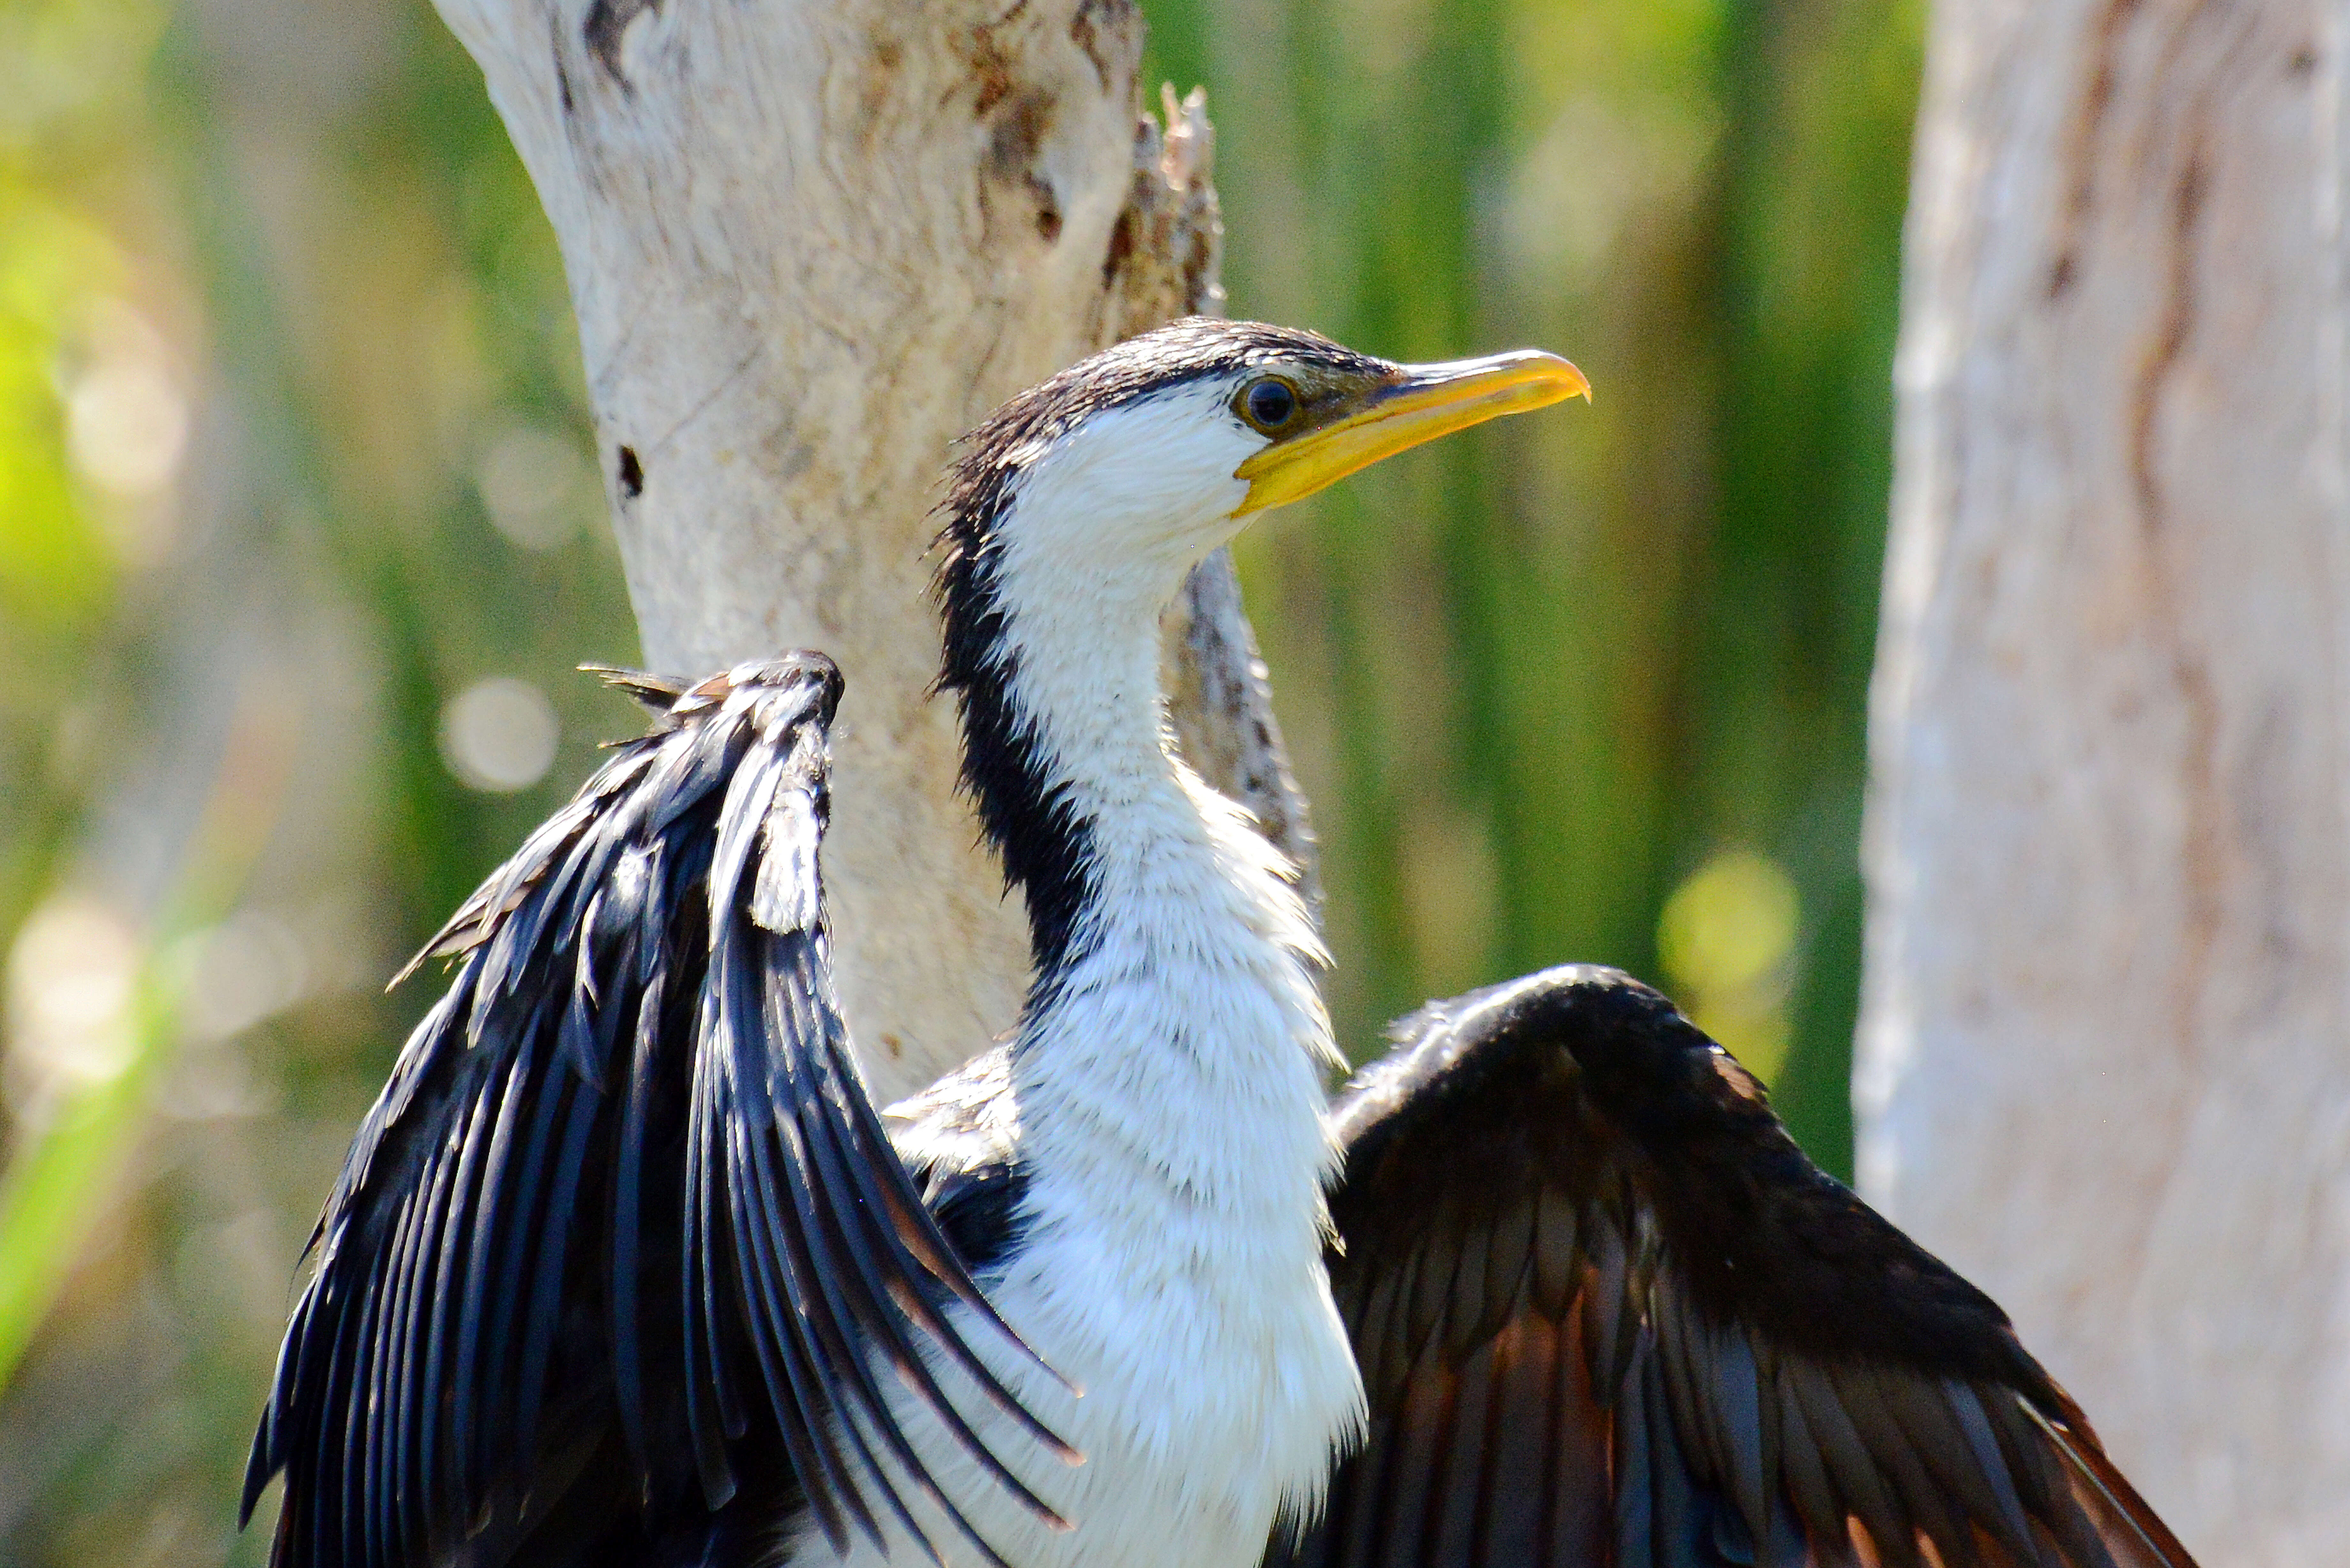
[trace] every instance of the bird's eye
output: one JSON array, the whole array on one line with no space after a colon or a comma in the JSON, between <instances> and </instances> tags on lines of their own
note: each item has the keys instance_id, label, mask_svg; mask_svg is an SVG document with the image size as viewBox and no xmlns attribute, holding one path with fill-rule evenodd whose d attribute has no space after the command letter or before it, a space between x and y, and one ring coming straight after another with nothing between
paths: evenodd
<instances>
[{"instance_id":1,"label":"bird's eye","mask_svg":"<svg viewBox=\"0 0 2350 1568\"><path fill-rule=\"evenodd\" d=\"M1290 384L1277 378L1266 377L1251 382L1242 391L1238 400L1243 416L1261 431L1271 432L1285 425L1295 414L1298 401L1295 390Z\"/></svg>"}]
</instances>

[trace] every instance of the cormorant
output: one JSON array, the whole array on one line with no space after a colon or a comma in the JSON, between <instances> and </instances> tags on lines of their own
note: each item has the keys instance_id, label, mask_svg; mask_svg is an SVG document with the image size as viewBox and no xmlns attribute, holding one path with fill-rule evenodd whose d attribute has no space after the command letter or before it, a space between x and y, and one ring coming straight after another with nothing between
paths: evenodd
<instances>
[{"instance_id":1,"label":"cormorant","mask_svg":"<svg viewBox=\"0 0 2350 1568\"><path fill-rule=\"evenodd\" d=\"M1566 361L1534 352L1415 369L1270 326L1193 318L1116 346L1011 400L963 444L943 502L941 689L959 705L965 785L1032 924L1034 981L1012 1037L885 1116L868 1104L832 990L818 864L837 671L807 651L685 683L616 676L658 716L472 897L428 950L456 961L453 982L410 1038L328 1201L252 1455L244 1508L284 1474L275 1563L790 1566L898 1562L1184 1568L1327 1565L2189 1565L1993 1304L1809 1164L1777 1125L1757 1084L1654 992L1605 969L1559 969L1426 1010L1333 1106L1323 1076L1338 1060L1315 981L1326 959L1286 862L1173 754L1158 684L1159 613L1191 566L1259 512L1444 431L1588 390Z\"/></svg>"}]
</instances>

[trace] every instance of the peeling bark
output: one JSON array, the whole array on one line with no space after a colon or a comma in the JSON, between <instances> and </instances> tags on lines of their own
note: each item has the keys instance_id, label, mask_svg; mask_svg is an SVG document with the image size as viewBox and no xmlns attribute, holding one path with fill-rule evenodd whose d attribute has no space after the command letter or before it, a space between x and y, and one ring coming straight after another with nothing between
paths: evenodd
<instances>
[{"instance_id":1,"label":"peeling bark","mask_svg":"<svg viewBox=\"0 0 2350 1568\"><path fill-rule=\"evenodd\" d=\"M1908 244L1897 491L1872 719L1868 942L1858 1081L1863 1186L1919 1239L1991 1291L2092 1415L2121 1465L2204 1561L2245 1565L2350 1562L2350 309L2345 148L2350 7L2310 0L1957 0L1936 7Z\"/></svg>"},{"instance_id":2,"label":"peeling bark","mask_svg":"<svg viewBox=\"0 0 2350 1568\"><path fill-rule=\"evenodd\" d=\"M952 440L1007 395L1096 348L1186 312L1219 310L1217 214L1203 104L1166 101L1167 130L1137 109L1143 20L1131 0L955 0L917 6L867 0L439 0L441 13L475 57L557 232L577 312L614 522L649 665L690 674L795 645L827 650L847 677L836 737L836 807L826 862L846 1007L876 1091L889 1097L925 1084L1010 1025L1027 981L1026 929L954 784L956 744L949 705L929 699L939 635L926 593L935 484ZM1303 804L1290 781L1228 559L1208 565L1169 628L1179 732L1211 782L1248 801L1293 852L1311 852Z\"/></svg>"}]
</instances>

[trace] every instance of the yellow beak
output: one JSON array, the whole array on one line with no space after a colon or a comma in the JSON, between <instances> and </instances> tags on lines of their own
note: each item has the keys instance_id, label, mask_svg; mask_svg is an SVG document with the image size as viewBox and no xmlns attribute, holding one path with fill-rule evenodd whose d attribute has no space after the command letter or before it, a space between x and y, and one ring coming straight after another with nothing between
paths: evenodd
<instances>
[{"instance_id":1,"label":"yellow beak","mask_svg":"<svg viewBox=\"0 0 2350 1568\"><path fill-rule=\"evenodd\" d=\"M1590 394L1588 380L1571 362L1540 350L1520 350L1472 359L1409 367L1403 379L1370 389L1341 417L1274 444L1246 459L1234 472L1251 485L1236 516L1295 502L1396 453L1485 421Z\"/></svg>"}]
</instances>

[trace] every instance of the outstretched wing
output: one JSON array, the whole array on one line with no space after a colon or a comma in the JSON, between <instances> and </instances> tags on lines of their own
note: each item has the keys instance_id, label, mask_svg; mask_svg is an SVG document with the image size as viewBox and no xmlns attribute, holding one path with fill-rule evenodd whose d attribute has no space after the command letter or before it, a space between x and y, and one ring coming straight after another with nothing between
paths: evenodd
<instances>
[{"instance_id":1,"label":"outstretched wing","mask_svg":"<svg viewBox=\"0 0 2350 1568\"><path fill-rule=\"evenodd\" d=\"M2020 1345L1996 1305L1812 1165L1785 1135L1755 1081L1657 993L1613 971L1570 967L1430 1007L1401 1026L1399 1048L1359 1077L1337 1111L1346 1168L1331 1208L1341 1241L1332 1275L1370 1395L1367 1443L1337 1467L1321 1521L1274 1543L1268 1561L1324 1568L1680 1568L1810 1564L2015 1568L2192 1568L2188 1555L2106 1458L2079 1410Z\"/></svg>"},{"instance_id":2,"label":"outstretched wing","mask_svg":"<svg viewBox=\"0 0 2350 1568\"><path fill-rule=\"evenodd\" d=\"M876 1378L894 1369L1003 1482L1045 1511L982 1446L941 1393L920 1352L926 1340L1027 1420L942 1314L955 1298L994 1318L919 1199L858 1078L833 992L816 857L827 811L826 733L841 686L828 659L803 654L740 668L685 691L635 676L619 680L660 712L652 733L626 745L469 900L429 950L459 961L452 984L415 1031L357 1137L313 1240L318 1264L294 1313L247 1471L245 1514L273 1474L287 1478L273 1561L296 1565L605 1560L619 1539L659 1540L665 1517L713 1518L744 1484L763 1490L763 1526L785 1504L809 1509L837 1548L892 1516L920 1540L889 1475L927 1492L961 1522L901 1433Z\"/></svg>"}]
</instances>

